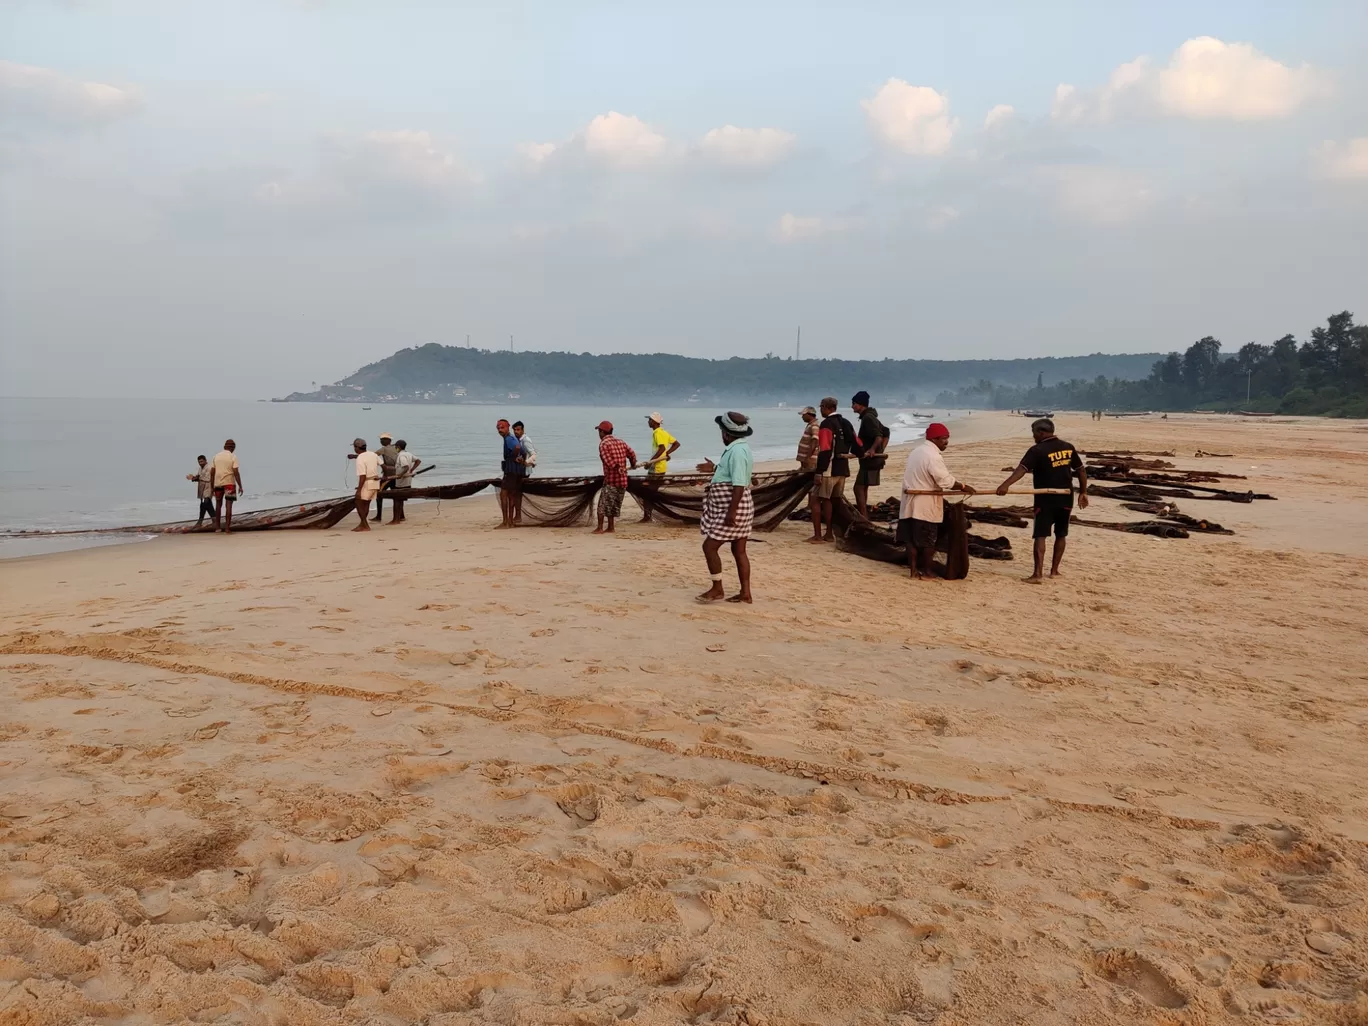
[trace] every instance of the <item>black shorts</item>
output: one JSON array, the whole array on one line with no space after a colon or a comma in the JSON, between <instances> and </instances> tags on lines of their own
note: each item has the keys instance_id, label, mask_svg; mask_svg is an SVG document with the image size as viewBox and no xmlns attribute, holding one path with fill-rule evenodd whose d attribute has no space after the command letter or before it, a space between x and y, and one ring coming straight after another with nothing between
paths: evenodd
<instances>
[{"instance_id":1,"label":"black shorts","mask_svg":"<svg viewBox=\"0 0 1368 1026\"><path fill-rule=\"evenodd\" d=\"M886 457L881 456L859 461L859 468L855 481L855 487L880 486L880 474L886 462Z\"/></svg>"},{"instance_id":2,"label":"black shorts","mask_svg":"<svg viewBox=\"0 0 1368 1026\"><path fill-rule=\"evenodd\" d=\"M1034 522L1033 538L1046 538L1050 536L1052 526L1056 538L1064 538L1068 536L1072 506L1051 506L1049 507L1037 507Z\"/></svg>"},{"instance_id":3,"label":"black shorts","mask_svg":"<svg viewBox=\"0 0 1368 1026\"><path fill-rule=\"evenodd\" d=\"M917 548L928 548L936 546L940 525L934 522L910 518L898 519L896 531L896 539L905 544L910 544Z\"/></svg>"},{"instance_id":4,"label":"black shorts","mask_svg":"<svg viewBox=\"0 0 1368 1026\"><path fill-rule=\"evenodd\" d=\"M500 488L505 491L515 495L520 493L522 489L522 485L525 475L519 472L505 472L500 483Z\"/></svg>"}]
</instances>

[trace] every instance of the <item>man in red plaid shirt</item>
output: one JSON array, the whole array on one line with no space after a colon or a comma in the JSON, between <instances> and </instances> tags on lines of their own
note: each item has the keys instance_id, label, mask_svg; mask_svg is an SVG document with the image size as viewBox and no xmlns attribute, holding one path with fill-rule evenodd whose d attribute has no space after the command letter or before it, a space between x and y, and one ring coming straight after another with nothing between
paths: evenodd
<instances>
[{"instance_id":1,"label":"man in red plaid shirt","mask_svg":"<svg viewBox=\"0 0 1368 1026\"><path fill-rule=\"evenodd\" d=\"M604 484L600 494L597 509L597 527L593 534L614 533L614 522L621 512L622 503L628 483L627 470L637 468L637 458L633 449L623 441L613 436L613 424L605 420L598 425L600 440L599 453L603 468Z\"/></svg>"}]
</instances>

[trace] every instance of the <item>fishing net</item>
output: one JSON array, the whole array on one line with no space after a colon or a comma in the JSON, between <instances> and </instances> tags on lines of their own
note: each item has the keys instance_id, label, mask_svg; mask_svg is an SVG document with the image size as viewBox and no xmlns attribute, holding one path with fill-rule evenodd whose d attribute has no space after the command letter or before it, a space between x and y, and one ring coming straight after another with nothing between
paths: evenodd
<instances>
[{"instance_id":1,"label":"fishing net","mask_svg":"<svg viewBox=\"0 0 1368 1026\"><path fill-rule=\"evenodd\" d=\"M522 513L518 526L533 527L572 527L581 525L589 519L596 495L602 487L603 476L571 478L526 478L521 481Z\"/></svg>"},{"instance_id":2,"label":"fishing net","mask_svg":"<svg viewBox=\"0 0 1368 1026\"><path fill-rule=\"evenodd\" d=\"M837 548L867 558L906 566L908 558L906 546L896 541L895 532L864 517L842 497L833 497L832 529L838 540ZM955 580L967 578L970 554L967 516L963 503L945 503L942 523L938 532L937 551L946 553L946 564L937 564L937 570L945 579ZM987 558L1010 558L1010 543L1004 538L991 543L994 553L1007 552L1006 557L996 554Z\"/></svg>"},{"instance_id":3,"label":"fishing net","mask_svg":"<svg viewBox=\"0 0 1368 1026\"><path fill-rule=\"evenodd\" d=\"M706 473L685 475L669 475L662 483L645 478L629 478L628 492L648 516L681 524L698 525L701 520L705 487L711 479ZM754 529L771 532L791 514L811 490L813 475L809 472L762 472L754 475L751 494L755 510Z\"/></svg>"}]
</instances>

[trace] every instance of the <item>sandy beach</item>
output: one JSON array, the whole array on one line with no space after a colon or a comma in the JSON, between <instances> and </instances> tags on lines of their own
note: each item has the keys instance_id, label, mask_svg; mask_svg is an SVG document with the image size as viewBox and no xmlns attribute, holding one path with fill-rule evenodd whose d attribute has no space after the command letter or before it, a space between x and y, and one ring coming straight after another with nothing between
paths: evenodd
<instances>
[{"instance_id":1,"label":"sandy beach","mask_svg":"<svg viewBox=\"0 0 1368 1026\"><path fill-rule=\"evenodd\" d=\"M0 1024L166 1024L739 1024L781 1026L1292 1022L1368 1024L1368 426L1362 422L1186 416L1092 420L1060 414L1058 433L1084 449L1174 450L1177 466L1239 473L1278 502L1177 502L1238 532L1171 540L1075 527L1062 579L1029 587L1029 530L980 528L1011 539L1014 562L975 561L965 582L910 582L906 569L803 543L810 528L792 522L752 543L754 607L699 607L692 598L708 584L695 529L625 523L615 538L577 530L497 531L493 498L414 504L403 528L176 537L0 564L5 709L0 727ZM946 462L960 479L991 489L1031 443L1025 418L980 412L955 423ZM1102 521L1141 519L1100 497L1087 514ZM875 499L897 491L905 449L891 460Z\"/></svg>"}]
</instances>

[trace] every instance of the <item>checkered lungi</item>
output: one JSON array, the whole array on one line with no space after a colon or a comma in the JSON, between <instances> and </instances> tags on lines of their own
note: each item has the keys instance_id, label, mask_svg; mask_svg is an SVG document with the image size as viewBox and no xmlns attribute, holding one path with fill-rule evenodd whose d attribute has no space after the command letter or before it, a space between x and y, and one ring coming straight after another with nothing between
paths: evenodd
<instances>
[{"instance_id":1,"label":"checkered lungi","mask_svg":"<svg viewBox=\"0 0 1368 1026\"><path fill-rule=\"evenodd\" d=\"M706 488L700 527L701 533L708 538L725 542L746 539L751 535L754 519L754 505L751 490L746 488L738 505L735 523L728 527L724 522L731 503L733 487L730 483L709 483Z\"/></svg>"},{"instance_id":2,"label":"checkered lungi","mask_svg":"<svg viewBox=\"0 0 1368 1026\"><path fill-rule=\"evenodd\" d=\"M598 501L597 512L598 516L615 518L620 517L622 504L625 493L625 488L613 485L604 485L600 492Z\"/></svg>"}]
</instances>

